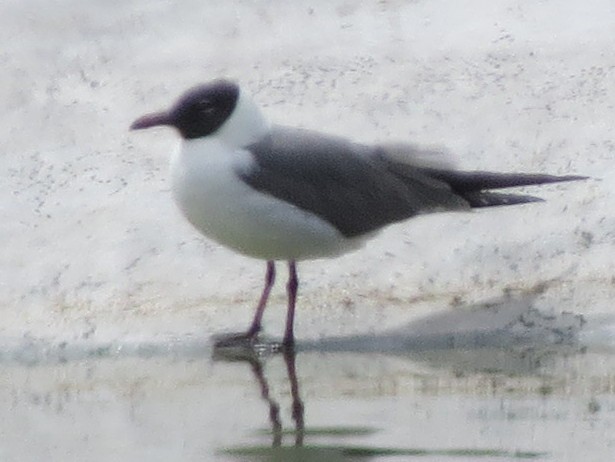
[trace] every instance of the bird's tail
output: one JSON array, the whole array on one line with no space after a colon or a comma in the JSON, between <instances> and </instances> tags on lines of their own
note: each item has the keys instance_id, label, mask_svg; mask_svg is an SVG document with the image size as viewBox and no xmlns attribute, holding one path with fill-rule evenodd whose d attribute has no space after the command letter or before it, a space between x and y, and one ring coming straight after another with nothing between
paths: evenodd
<instances>
[{"instance_id":1,"label":"bird's tail","mask_svg":"<svg viewBox=\"0 0 615 462\"><path fill-rule=\"evenodd\" d=\"M506 188L572 181L587 179L587 177L575 175L558 176L539 174L513 174L472 171L468 172L445 170L430 171L430 176L440 179L450 185L453 191L461 196L474 208L510 205L542 201L542 199L533 196L492 192L491 189L502 189Z\"/></svg>"}]
</instances>

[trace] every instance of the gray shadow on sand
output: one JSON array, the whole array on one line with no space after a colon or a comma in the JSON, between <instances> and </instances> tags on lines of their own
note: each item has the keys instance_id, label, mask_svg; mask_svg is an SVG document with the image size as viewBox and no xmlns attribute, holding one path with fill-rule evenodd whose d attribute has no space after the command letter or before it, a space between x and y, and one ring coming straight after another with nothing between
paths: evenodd
<instances>
[{"instance_id":1,"label":"gray shadow on sand","mask_svg":"<svg viewBox=\"0 0 615 462\"><path fill-rule=\"evenodd\" d=\"M300 341L295 347L295 352L332 352L376 353L407 357L432 362L439 367L464 364L466 369L490 370L509 363L511 371L529 371L533 366L527 362L527 352L541 350L571 352L583 349L580 335L586 324L582 316L569 313L545 314L534 307L535 296L506 296L489 302L466 306L459 306L413 321L402 327L377 333L339 337L326 337L318 340ZM224 349L214 352L210 339L203 337L176 338L133 342L129 341L97 342L91 339L55 343L51 341L24 336L20 339L0 339L0 363L15 363L25 365L49 364L90 359L105 359L135 357L146 359L154 357L199 358L216 355L220 358L237 359L245 355L261 355L275 352L278 346L275 340L264 338L247 351L241 347Z\"/></svg>"}]
</instances>

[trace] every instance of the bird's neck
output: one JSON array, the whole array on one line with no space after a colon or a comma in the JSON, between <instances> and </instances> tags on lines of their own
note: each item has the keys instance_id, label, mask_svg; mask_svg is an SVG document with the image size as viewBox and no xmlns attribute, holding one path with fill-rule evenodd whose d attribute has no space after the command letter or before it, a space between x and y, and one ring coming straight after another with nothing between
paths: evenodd
<instances>
[{"instance_id":1,"label":"bird's neck","mask_svg":"<svg viewBox=\"0 0 615 462\"><path fill-rule=\"evenodd\" d=\"M212 135L228 146L235 148L240 148L245 147L259 140L268 133L270 127L269 123L250 96L241 91L236 106L232 114L218 130Z\"/></svg>"}]
</instances>

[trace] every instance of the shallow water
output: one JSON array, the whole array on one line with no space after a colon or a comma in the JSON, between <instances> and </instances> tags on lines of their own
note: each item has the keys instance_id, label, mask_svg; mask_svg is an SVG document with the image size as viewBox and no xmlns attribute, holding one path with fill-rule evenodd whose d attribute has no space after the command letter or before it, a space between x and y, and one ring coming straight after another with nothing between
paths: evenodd
<instances>
[{"instance_id":1,"label":"shallow water","mask_svg":"<svg viewBox=\"0 0 615 462\"><path fill-rule=\"evenodd\" d=\"M248 355L243 351L213 351L206 340L168 344L53 347L3 362L0 384L0 400L5 411L0 427L0 456L7 461L74 460L105 461L146 460L150 461L255 460L514 460L609 460L615 447L615 361L611 354L585 351L569 346L423 350L395 348L376 352L334 351L325 343L299 346L299 353Z\"/></svg>"}]
</instances>

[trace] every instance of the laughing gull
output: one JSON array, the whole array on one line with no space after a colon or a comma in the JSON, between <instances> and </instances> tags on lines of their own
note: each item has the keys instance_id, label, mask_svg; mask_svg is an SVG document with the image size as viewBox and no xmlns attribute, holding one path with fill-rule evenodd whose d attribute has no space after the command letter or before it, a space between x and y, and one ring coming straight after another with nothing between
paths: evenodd
<instances>
[{"instance_id":1,"label":"laughing gull","mask_svg":"<svg viewBox=\"0 0 615 462\"><path fill-rule=\"evenodd\" d=\"M221 345L243 342L253 344L261 328L262 317L275 277L275 260L287 260L289 269L287 318L283 345L290 346L294 341L293 327L298 283L296 261L336 256L357 248L384 226L422 214L534 202L541 200L531 196L490 192L495 189L584 179L580 176L557 176L538 174L512 174L455 170L440 153L422 149L414 145L362 145L342 138L311 131L270 124L247 93L231 80L216 80L190 89L168 110L143 116L132 124L131 129L143 129L162 125L174 127L183 139L171 162L172 190L177 204L189 222L204 235L242 254L267 261L265 284L250 328L244 333L227 336L217 342Z\"/></svg>"}]
</instances>

